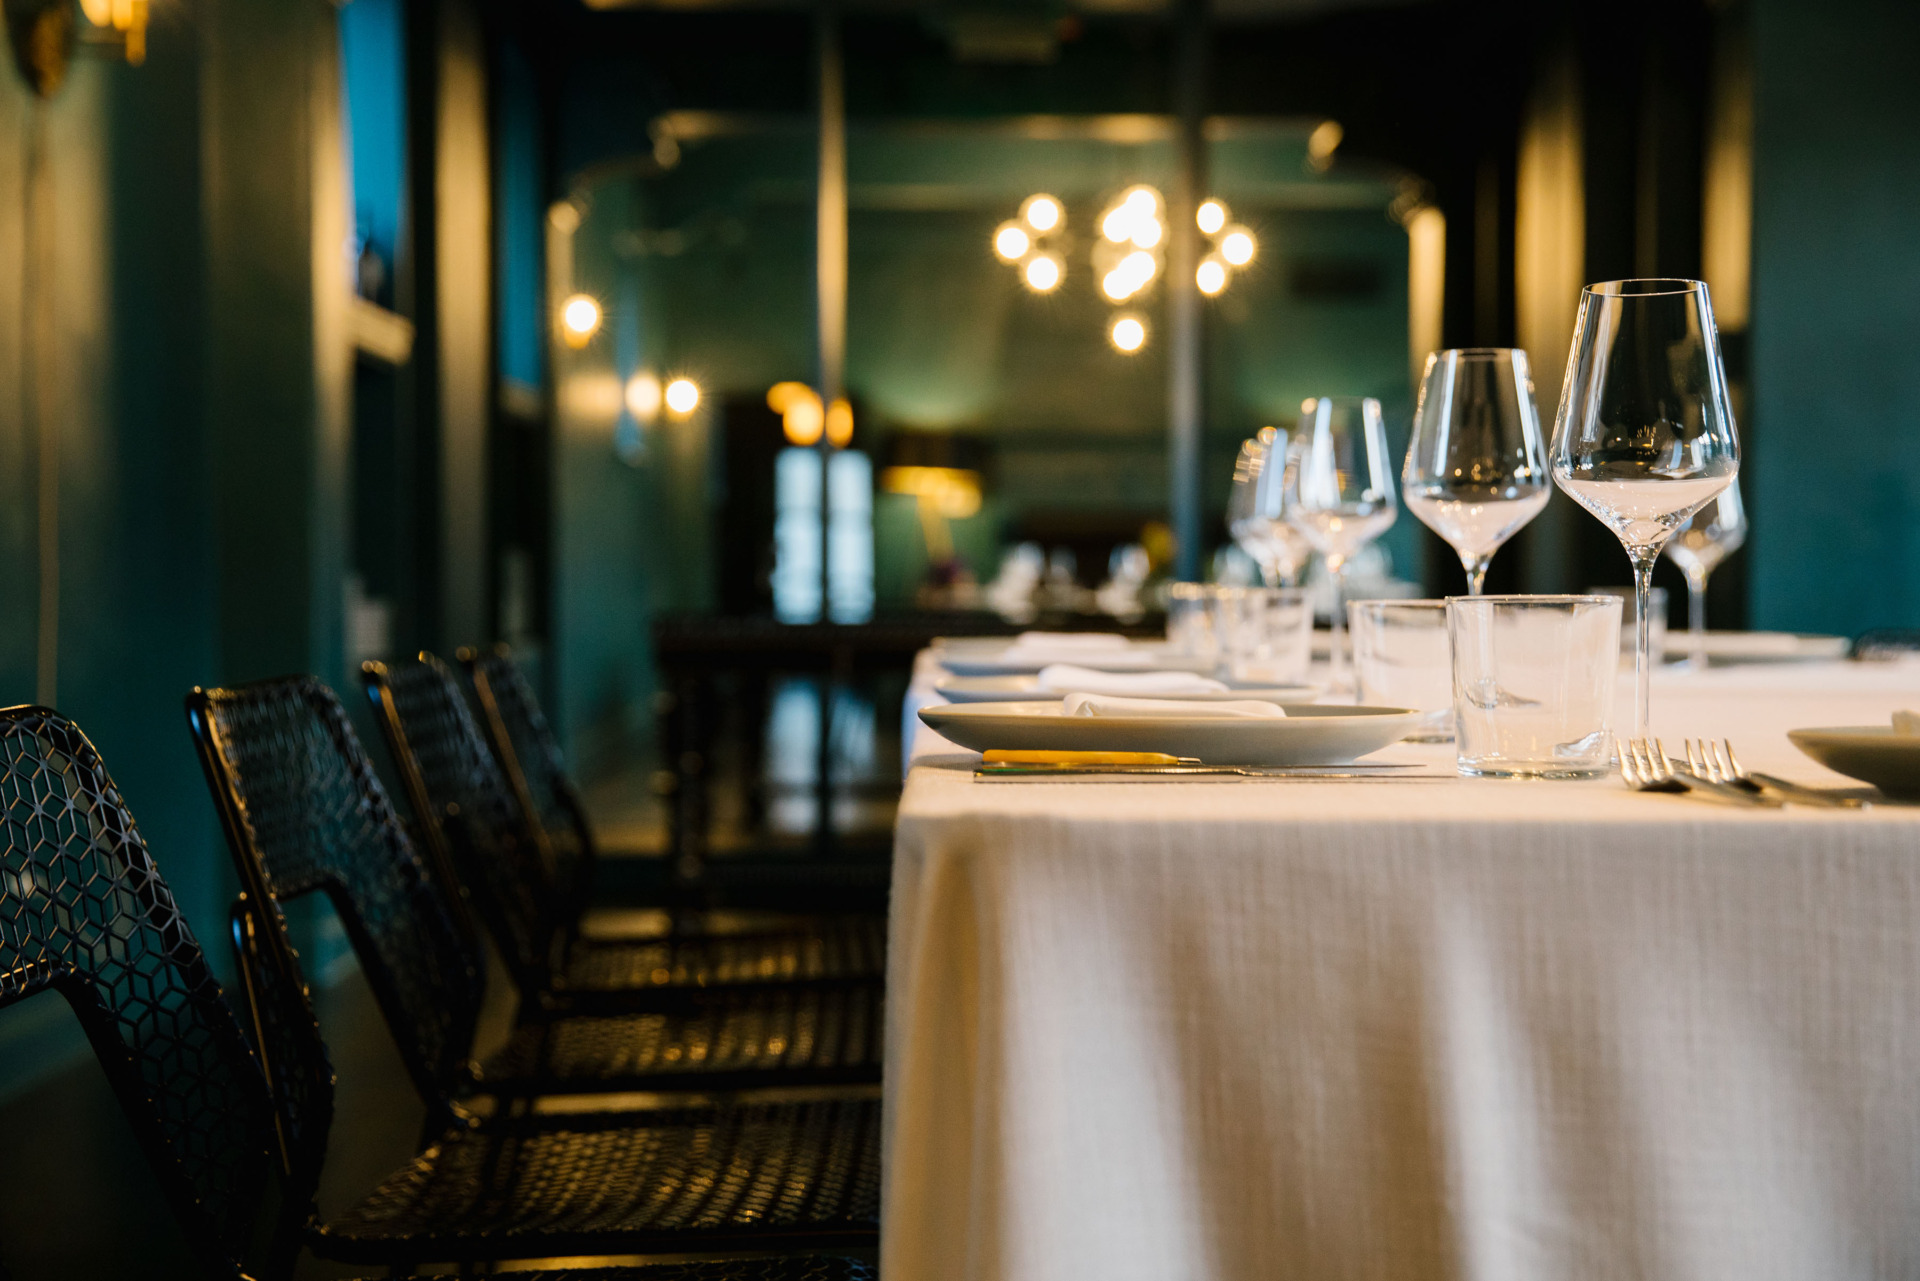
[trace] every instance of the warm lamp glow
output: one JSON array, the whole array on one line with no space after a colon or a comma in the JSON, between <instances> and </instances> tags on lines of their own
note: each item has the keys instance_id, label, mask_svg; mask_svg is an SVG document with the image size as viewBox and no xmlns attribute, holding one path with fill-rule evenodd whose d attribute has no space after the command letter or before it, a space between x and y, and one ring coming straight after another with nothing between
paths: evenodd
<instances>
[{"instance_id":1,"label":"warm lamp glow","mask_svg":"<svg viewBox=\"0 0 1920 1281\"><path fill-rule=\"evenodd\" d=\"M813 390L805 384L797 381L781 381L770 388L766 396L766 402L769 408L778 413L785 414L794 402L815 396Z\"/></svg>"},{"instance_id":2,"label":"warm lamp glow","mask_svg":"<svg viewBox=\"0 0 1920 1281\"><path fill-rule=\"evenodd\" d=\"M818 397L809 390L808 397L791 402L782 415L783 433L789 442L797 446L812 446L818 443L823 433L825 414Z\"/></svg>"},{"instance_id":3,"label":"warm lamp glow","mask_svg":"<svg viewBox=\"0 0 1920 1281\"><path fill-rule=\"evenodd\" d=\"M843 397L835 400L826 410L824 422L825 433L828 443L836 448L843 448L852 442L854 430L854 418L850 402Z\"/></svg>"},{"instance_id":4,"label":"warm lamp glow","mask_svg":"<svg viewBox=\"0 0 1920 1281\"><path fill-rule=\"evenodd\" d=\"M676 378L665 387L664 397L667 408L674 415L684 417L692 413L700 401L700 390L697 384L686 378Z\"/></svg>"},{"instance_id":5,"label":"warm lamp glow","mask_svg":"<svg viewBox=\"0 0 1920 1281\"><path fill-rule=\"evenodd\" d=\"M561 310L562 332L567 344L576 348L584 347L601 325L602 311L596 300L585 294L574 294L565 300Z\"/></svg>"},{"instance_id":6,"label":"warm lamp glow","mask_svg":"<svg viewBox=\"0 0 1920 1281\"><path fill-rule=\"evenodd\" d=\"M1217 295L1225 288L1227 281L1227 272L1224 264L1210 255L1200 263L1196 271L1196 284L1202 293L1209 296Z\"/></svg>"},{"instance_id":7,"label":"warm lamp glow","mask_svg":"<svg viewBox=\"0 0 1920 1281\"><path fill-rule=\"evenodd\" d=\"M1059 285L1063 277L1063 266L1058 257L1051 254L1038 254L1027 261L1022 276L1027 286L1034 291L1043 293L1051 291Z\"/></svg>"},{"instance_id":8,"label":"warm lamp glow","mask_svg":"<svg viewBox=\"0 0 1920 1281\"><path fill-rule=\"evenodd\" d=\"M1246 265L1254 258L1256 250L1256 243L1251 233L1243 228L1235 228L1224 236L1220 243L1220 254L1229 263L1236 267Z\"/></svg>"},{"instance_id":9,"label":"warm lamp glow","mask_svg":"<svg viewBox=\"0 0 1920 1281\"><path fill-rule=\"evenodd\" d=\"M1028 225L1038 232L1049 232L1059 226L1064 216L1064 211L1058 200L1046 194L1037 194L1027 198L1022 207L1021 216Z\"/></svg>"},{"instance_id":10,"label":"warm lamp glow","mask_svg":"<svg viewBox=\"0 0 1920 1281\"><path fill-rule=\"evenodd\" d=\"M1126 273L1135 290L1143 287L1153 279L1157 272L1158 265L1153 255L1142 250L1137 250L1128 254L1121 262L1116 270Z\"/></svg>"},{"instance_id":11,"label":"warm lamp glow","mask_svg":"<svg viewBox=\"0 0 1920 1281\"><path fill-rule=\"evenodd\" d=\"M1164 233L1164 228L1161 222L1156 218L1150 216L1135 219L1130 236L1132 242L1142 250L1151 249L1160 243Z\"/></svg>"},{"instance_id":12,"label":"warm lamp glow","mask_svg":"<svg viewBox=\"0 0 1920 1281\"><path fill-rule=\"evenodd\" d=\"M1126 194L1122 204L1137 211L1137 216L1148 217L1156 213L1159 206L1159 195L1154 189L1143 185L1131 188Z\"/></svg>"},{"instance_id":13,"label":"warm lamp glow","mask_svg":"<svg viewBox=\"0 0 1920 1281\"><path fill-rule=\"evenodd\" d=\"M1114 346L1122 352L1131 353L1138 351L1145 344L1147 333L1144 322L1134 316L1122 316L1114 321L1111 327L1109 337Z\"/></svg>"},{"instance_id":14,"label":"warm lamp glow","mask_svg":"<svg viewBox=\"0 0 1920 1281\"><path fill-rule=\"evenodd\" d=\"M1343 127L1335 120L1324 120L1312 131L1308 141L1309 164L1317 171L1324 171L1331 166L1334 154L1344 137Z\"/></svg>"},{"instance_id":15,"label":"warm lamp glow","mask_svg":"<svg viewBox=\"0 0 1920 1281\"><path fill-rule=\"evenodd\" d=\"M658 377L651 373L643 372L632 376L625 385L624 398L628 411L636 421L650 422L659 414L663 401L663 387Z\"/></svg>"},{"instance_id":16,"label":"warm lamp glow","mask_svg":"<svg viewBox=\"0 0 1920 1281\"><path fill-rule=\"evenodd\" d=\"M1101 225L1102 235L1110 242L1123 243L1131 238L1133 224L1133 211L1125 205L1113 209L1104 215Z\"/></svg>"},{"instance_id":17,"label":"warm lamp glow","mask_svg":"<svg viewBox=\"0 0 1920 1281\"><path fill-rule=\"evenodd\" d=\"M1025 256L1031 246L1031 239L1024 229L1013 223L1005 223L996 231L993 242L994 251L1002 260L1010 262L1016 261Z\"/></svg>"},{"instance_id":18,"label":"warm lamp glow","mask_svg":"<svg viewBox=\"0 0 1920 1281\"><path fill-rule=\"evenodd\" d=\"M1224 227L1228 216L1226 208L1220 201L1210 199L1200 205L1196 213L1196 220L1199 230L1209 236L1216 234Z\"/></svg>"},{"instance_id":19,"label":"warm lamp glow","mask_svg":"<svg viewBox=\"0 0 1920 1281\"><path fill-rule=\"evenodd\" d=\"M1123 301L1133 293L1134 287L1126 273L1118 267L1104 275L1101 285L1102 291L1111 301Z\"/></svg>"},{"instance_id":20,"label":"warm lamp glow","mask_svg":"<svg viewBox=\"0 0 1920 1281\"><path fill-rule=\"evenodd\" d=\"M924 506L945 519L964 519L979 513L982 497L980 474L972 470L930 466L893 466L881 471L880 486L884 492L914 496Z\"/></svg>"}]
</instances>

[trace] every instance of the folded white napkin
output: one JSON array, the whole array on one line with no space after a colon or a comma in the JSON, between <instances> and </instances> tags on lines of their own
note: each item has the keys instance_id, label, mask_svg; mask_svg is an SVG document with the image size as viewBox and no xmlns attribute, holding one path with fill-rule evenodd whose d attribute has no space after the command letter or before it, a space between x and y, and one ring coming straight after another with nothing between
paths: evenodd
<instances>
[{"instance_id":1,"label":"folded white napkin","mask_svg":"<svg viewBox=\"0 0 1920 1281\"><path fill-rule=\"evenodd\" d=\"M1073 692L1113 695L1162 695L1224 692L1228 687L1222 682L1188 672L1167 671L1162 672L1118 673L1098 670L1076 665L1063 663L1047 665L1038 674L1039 689L1064 693Z\"/></svg>"},{"instance_id":2,"label":"folded white napkin","mask_svg":"<svg viewBox=\"0 0 1920 1281\"><path fill-rule=\"evenodd\" d=\"M1094 633L1027 631L1016 635L1013 646L1035 646L1068 649L1108 650L1125 648L1131 643L1126 636L1113 633Z\"/></svg>"},{"instance_id":3,"label":"folded white napkin","mask_svg":"<svg viewBox=\"0 0 1920 1281\"><path fill-rule=\"evenodd\" d=\"M1063 702L1065 714L1070 716L1113 717L1252 719L1285 718L1284 709L1276 704L1252 700L1205 702L1171 699L1144 699L1075 692L1067 695Z\"/></svg>"},{"instance_id":4,"label":"folded white napkin","mask_svg":"<svg viewBox=\"0 0 1920 1281\"><path fill-rule=\"evenodd\" d=\"M1899 710L1892 713L1892 726L1894 733L1905 736L1920 735L1920 712L1909 710Z\"/></svg>"}]
</instances>

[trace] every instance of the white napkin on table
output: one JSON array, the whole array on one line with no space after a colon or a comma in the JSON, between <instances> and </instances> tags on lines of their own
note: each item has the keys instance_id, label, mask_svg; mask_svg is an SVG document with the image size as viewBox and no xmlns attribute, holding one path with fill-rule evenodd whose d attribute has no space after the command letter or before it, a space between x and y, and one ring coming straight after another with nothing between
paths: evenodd
<instances>
[{"instance_id":1,"label":"white napkin on table","mask_svg":"<svg viewBox=\"0 0 1920 1281\"><path fill-rule=\"evenodd\" d=\"M1038 674L1039 689L1064 693L1073 692L1113 695L1146 695L1215 693L1227 691L1228 686L1222 682L1193 673L1179 671L1124 673L1101 671L1071 664L1060 663L1046 666Z\"/></svg>"},{"instance_id":2,"label":"white napkin on table","mask_svg":"<svg viewBox=\"0 0 1920 1281\"><path fill-rule=\"evenodd\" d=\"M1027 631L1019 634L1013 640L1013 647L1023 646L1061 649L1108 650L1128 648L1130 641L1124 635L1113 633Z\"/></svg>"},{"instance_id":3,"label":"white napkin on table","mask_svg":"<svg viewBox=\"0 0 1920 1281\"><path fill-rule=\"evenodd\" d=\"M1123 636L1111 636L1110 641L1118 643L1086 643L1076 634L1027 633L1019 637L996 656L998 662L1044 665L1059 663L1077 663L1097 662L1103 667L1147 668L1153 664L1154 653L1132 647ZM1093 639L1101 641L1102 637L1097 633Z\"/></svg>"},{"instance_id":4,"label":"white napkin on table","mask_svg":"<svg viewBox=\"0 0 1920 1281\"><path fill-rule=\"evenodd\" d=\"M1067 716L1100 717L1117 717L1251 719L1285 718L1285 710L1276 704L1252 700L1209 702L1169 699L1145 699L1076 692L1067 695L1062 704Z\"/></svg>"}]
</instances>

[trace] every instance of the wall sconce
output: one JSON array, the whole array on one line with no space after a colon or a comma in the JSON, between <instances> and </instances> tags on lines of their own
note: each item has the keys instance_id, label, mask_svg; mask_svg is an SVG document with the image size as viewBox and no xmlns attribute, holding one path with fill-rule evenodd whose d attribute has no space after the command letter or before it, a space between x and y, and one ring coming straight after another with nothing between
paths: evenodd
<instances>
[{"instance_id":1,"label":"wall sconce","mask_svg":"<svg viewBox=\"0 0 1920 1281\"><path fill-rule=\"evenodd\" d=\"M143 65L146 55L146 36L149 19L150 0L80 0L80 7L93 29L83 37L90 44L119 45L123 47L126 61L132 65Z\"/></svg>"},{"instance_id":2,"label":"wall sconce","mask_svg":"<svg viewBox=\"0 0 1920 1281\"><path fill-rule=\"evenodd\" d=\"M562 338L570 348L583 349L599 329L602 322L602 309L596 300L583 293L576 293L565 300L560 309L560 325Z\"/></svg>"}]
</instances>

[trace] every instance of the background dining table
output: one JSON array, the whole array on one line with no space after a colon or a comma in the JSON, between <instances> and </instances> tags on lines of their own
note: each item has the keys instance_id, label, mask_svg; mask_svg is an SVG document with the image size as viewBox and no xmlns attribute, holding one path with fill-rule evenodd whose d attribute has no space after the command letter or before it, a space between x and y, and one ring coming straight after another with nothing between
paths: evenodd
<instances>
[{"instance_id":1,"label":"background dining table","mask_svg":"<svg viewBox=\"0 0 1920 1281\"><path fill-rule=\"evenodd\" d=\"M1597 781L1391 780L980 781L976 758L923 729L916 737L896 835L888 992L883 1273L893 1281L1226 1278L1820 1278L1920 1275L1920 807L1750 809ZM1824 786L1848 786L1789 745L1789 727L1885 723L1894 709L1920 706L1920 661L1753 664L1659 673L1654 726L1672 749L1683 736L1730 738L1749 767ZM1452 746L1400 744L1377 755L1451 773ZM937 672L923 656L908 715Z\"/></svg>"}]
</instances>

